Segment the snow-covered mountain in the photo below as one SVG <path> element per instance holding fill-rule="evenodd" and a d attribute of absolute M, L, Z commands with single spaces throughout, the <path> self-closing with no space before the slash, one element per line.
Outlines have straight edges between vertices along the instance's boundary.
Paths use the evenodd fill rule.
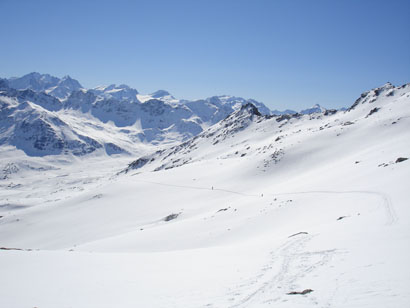
<path fill-rule="evenodd" d="M 157 99 L 172 105 L 179 105 L 181 102 L 181 100 L 177 99 L 171 94 L 168 91 L 164 90 L 158 90 L 150 94 L 141 94 L 137 95 L 138 100 L 143 103 L 152 99 Z"/>
<path fill-rule="evenodd" d="M 285 112 L 270 111 L 264 104 L 251 99 L 245 99 L 228 95 L 210 97 L 206 99 L 190 101 L 176 99 L 168 92 L 162 89 L 147 95 L 140 95 L 137 90 L 125 85 L 102 86 L 87 90 L 83 88 L 79 82 L 66 75 L 61 79 L 46 74 L 32 73 L 19 78 L 0 79 L 0 97 L 2 117 L 0 135 L 0 144 L 12 145 L 30 155 L 41 155 L 71 154 L 80 155 L 101 152 L 112 154 L 125 153 L 140 153 L 140 147 L 177 144 L 196 136 L 215 124 L 223 120 L 233 113 L 241 111 L 243 106 L 254 105 L 263 116 L 280 115 L 300 115 L 290 109 Z M 300 114 L 312 115 L 317 114 L 334 114 L 337 110 L 328 110 L 316 104 L 311 108 L 301 111 Z M 24 130 L 21 123 L 25 123 Z"/>
<path fill-rule="evenodd" d="M 56 77 L 52 76 L 48 74 L 42 74 L 35 72 L 33 72 L 18 78 L 15 77 L 8 79 L 8 87 L 19 90 L 32 90 L 36 92 L 44 92 L 53 96 L 57 98 L 62 99 L 66 98 L 74 91 L 78 90 L 82 88 L 81 84 L 76 80 L 67 75 L 60 79 Z"/>
<path fill-rule="evenodd" d="M 1 111 L 2 117 L 0 135 L 0 143 L 13 145 L 31 155 L 51 155 L 71 152 L 76 155 L 86 154 L 105 147 L 105 143 L 110 145 L 109 153 L 126 152 L 132 152 L 139 147 L 138 143 L 149 143 L 153 145 L 160 143 L 178 142 L 194 136 L 213 123 L 209 122 L 204 122 L 187 107 L 183 105 L 174 106 L 160 100 L 152 99 L 143 103 L 134 100 L 109 98 L 95 95 L 93 91 L 81 90 L 72 92 L 68 98 L 61 101 L 43 92 L 35 92 L 31 90 L 17 90 L 8 88 L 0 92 Z M 23 118 L 26 124 L 24 128 L 28 137 L 22 138 L 21 127 Z M 42 126 L 34 125 L 33 121 L 42 121 Z M 87 150 L 83 150 L 83 142 L 87 143 Z M 47 127 L 47 130 L 39 130 L 39 127 Z M 79 138 L 83 141 L 71 143 Z M 111 151 L 111 147 L 117 149 L 117 151 Z M 43 140 L 40 147 L 38 140 Z M 55 144 L 65 144 L 59 147 Z M 73 135 L 78 137 L 72 139 Z M 58 132 L 62 130 L 66 133 Z"/>
<path fill-rule="evenodd" d="M 144 113 L 144 121 L 160 119 L 164 113 L 189 114 L 194 108 L 215 111 L 225 105 L 218 99 L 180 105 L 180 111 L 165 108 L 177 108 L 158 99 L 151 98 L 143 103 L 130 101 L 113 110 L 116 101 L 85 90 L 74 92 L 68 100 L 59 101 L 44 93 L 7 89 L 1 84 L 1 136 L 12 139 L 0 147 L 0 306 L 9 307 L 204 307 L 278 307 L 282 308 L 339 307 L 408 307 L 410 302 L 408 292 L 410 273 L 408 268 L 410 232 L 410 216 L 408 183 L 410 171 L 410 84 L 399 87 L 388 84 L 366 92 L 346 111 L 327 110 L 320 113 L 304 114 L 264 115 L 251 103 L 242 104 L 232 114 L 185 141 L 158 147 L 150 143 L 132 142 L 141 126 L 118 126 L 111 120 L 105 121 L 111 107 L 120 122 L 127 120 L 120 110 L 130 108 Z M 133 161 L 126 155 L 87 155 L 80 158 L 70 155 L 30 156 L 10 145 L 17 131 L 23 135 L 17 140 L 32 140 L 32 125 L 46 137 L 35 139 L 40 148 L 45 144 L 52 149 L 71 149 L 65 140 L 84 142 L 84 151 L 91 143 L 78 136 L 90 136 L 102 146 L 93 152 L 103 151 L 108 138 L 126 150 L 139 145 L 138 151 L 132 151 Z M 215 112 L 207 114 L 211 124 Z M 46 144 L 59 138 L 61 142 Z M 159 122 L 151 125 L 169 125 Z"/>
<path fill-rule="evenodd" d="M 359 99 L 346 111 L 329 110 L 316 105 L 299 113 L 276 116 L 268 116 L 261 114 L 255 106 L 251 104 L 244 105 L 238 110 L 192 139 L 182 144 L 141 157 L 130 165 L 128 170 L 135 168 L 142 168 L 154 171 L 173 168 L 205 159 L 216 158 L 217 153 L 222 158 L 235 157 L 243 157 L 251 154 L 255 155 L 267 152 L 265 162 L 275 161 L 283 155 L 284 149 L 279 146 L 286 138 L 295 139 L 293 143 L 299 143 L 297 136 L 303 132 L 297 128 L 311 122 L 306 131 L 318 132 L 318 135 L 325 134 L 330 130 L 336 133 L 334 139 L 335 141 L 347 127 L 357 122 L 369 125 L 375 121 L 373 114 L 383 109 L 387 115 L 394 107 L 399 118 L 401 105 L 397 101 L 407 104 L 404 108 L 409 108 L 410 84 L 399 87 L 395 87 L 389 83 L 379 88 L 363 93 Z M 223 153 L 227 148 L 225 140 L 235 138 L 239 131 L 245 130 L 249 126 L 253 127 L 253 136 L 265 136 L 274 142 L 259 148 L 251 150 L 246 139 L 237 141 L 235 145 L 231 145 L 228 153 Z M 268 148 L 275 149 L 273 154 L 263 149 Z M 394 125 L 395 119 L 389 118 Z"/>
<path fill-rule="evenodd" d="M 273 115 L 277 115 L 292 114 L 296 114 L 297 112 L 293 110 L 289 109 L 283 110 L 284 111 L 276 110 L 276 109 L 272 111 L 271 114 Z"/>
<path fill-rule="evenodd" d="M 302 114 L 306 114 L 321 113 L 326 111 L 327 109 L 323 107 L 318 104 L 315 104 L 315 105 L 309 108 L 305 109 L 299 112 Z"/>
<path fill-rule="evenodd" d="M 1 79 L 5 82 L 7 82 L 9 87 L 20 90 L 30 89 L 36 92 L 44 92 L 53 96 L 61 100 L 67 99 L 70 94 L 83 88 L 79 82 L 69 76 L 61 78 L 55 77 L 48 74 L 42 74 L 35 72 L 19 77 L 14 77 L 7 79 Z M 158 90 L 150 94 L 141 94 L 136 90 L 124 84 L 118 85 L 112 84 L 107 86 L 100 86 L 87 90 L 98 96 L 106 99 L 125 100 L 139 102 L 145 102 L 152 99 L 157 99 L 172 105 L 179 104 L 183 104 L 193 102 L 182 99 L 177 99 L 165 90 Z M 214 105 L 223 105 L 225 109 L 231 112 L 240 109 L 241 106 L 248 103 L 254 104 L 262 114 L 267 115 L 293 114 L 298 112 L 288 109 L 283 111 L 275 110 L 272 111 L 262 103 L 252 99 L 246 99 L 239 97 L 224 95 L 220 95 L 207 98 L 203 100 L 196 100 L 196 102 L 201 102 L 205 101 Z M 301 113 L 323 112 L 326 109 L 315 104 L 313 107 L 300 112 Z"/>
<path fill-rule="evenodd" d="M 82 88 L 81 84 L 76 80 L 67 75 L 68 76 L 64 76 L 61 80 L 60 79 L 56 86 L 49 88 L 45 90 L 46 93 L 55 97 L 59 99 L 65 99 L 74 91 L 76 91 Z"/>
<path fill-rule="evenodd" d="M 270 115 L 271 111 L 262 103 L 252 99 L 244 99 L 244 98 L 225 95 L 221 96 L 214 96 L 206 99 L 207 102 L 217 105 L 221 105 L 226 107 L 224 108 L 231 108 L 232 112 L 241 109 L 242 106 L 250 103 L 257 107 L 260 113 L 264 115 Z"/>
<path fill-rule="evenodd" d="M 13 77 L 8 79 L 9 87 L 16 89 L 22 90 L 29 89 L 37 92 L 44 91 L 56 86 L 60 82 L 59 78 L 52 76 L 48 74 L 41 74 L 36 72 L 32 72 L 21 77 Z"/>
<path fill-rule="evenodd" d="M 154 92 L 149 95 L 153 98 L 154 98 L 158 99 L 170 97 L 169 98 L 175 99 L 168 91 L 164 90 L 158 90 Z"/>
<path fill-rule="evenodd" d="M 105 98 L 110 98 L 115 99 L 121 101 L 121 100 L 138 101 L 137 97 L 138 93 L 137 89 L 133 89 L 126 85 L 122 84 L 118 86 L 114 84 L 112 84 L 108 86 L 100 86 L 89 90 L 91 92 L 98 96 L 102 96 Z"/>
<path fill-rule="evenodd" d="M 108 154 L 127 152 L 110 141 L 103 141 L 107 138 L 99 138 L 99 142 L 84 130 L 74 126 L 72 122 L 63 121 L 64 117 L 56 112 L 62 108 L 60 101 L 44 93 L 36 93 L 30 90 L 19 91 L 19 90 L 10 89 L 1 92 L 0 101 L 0 144 L 6 144 L 14 146 L 18 149 L 23 150 L 27 155 L 34 156 L 38 156 L 62 154 L 67 154 L 82 155 L 91 153 L 98 149 L 105 148 Z"/>
<path fill-rule="evenodd" d="M 3 113 L 7 115 L 7 121 L 3 121 L 1 144 L 13 145 L 31 155 L 47 155 L 69 153 L 80 155 L 94 152 L 99 149 L 106 149 L 107 153 L 134 152 L 132 143 L 148 143 L 154 145 L 176 143 L 192 138 L 248 103 L 254 104 L 262 114 L 270 115 L 271 111 L 263 104 L 254 100 L 246 100 L 242 98 L 224 95 L 211 97 L 204 100 L 189 101 L 176 99 L 168 92 L 162 89 L 147 95 L 140 95 L 137 90 L 125 85 L 100 86 L 92 89 L 84 89 L 78 81 L 66 76 L 60 79 L 47 74 L 31 73 L 19 78 L 1 79 L 0 90 L 0 100 L 2 104 Z M 20 131 L 20 123 L 13 123 L 24 118 L 29 125 L 24 129 L 32 131 L 25 133 L 25 138 Z M 32 123 L 34 113 L 36 121 L 41 121 L 41 126 Z M 64 128 L 50 124 L 50 122 L 63 124 Z M 23 104 L 20 111 L 16 112 L 19 104 Z M 47 127 L 47 129 L 36 131 L 39 127 Z M 62 134 L 61 130 L 72 132 Z M 110 144 L 110 150 L 106 148 L 106 144 Z M 40 147 L 38 140 L 43 140 Z M 101 130 L 106 131 L 103 137 Z M 11 125 L 14 129 L 7 129 Z"/>

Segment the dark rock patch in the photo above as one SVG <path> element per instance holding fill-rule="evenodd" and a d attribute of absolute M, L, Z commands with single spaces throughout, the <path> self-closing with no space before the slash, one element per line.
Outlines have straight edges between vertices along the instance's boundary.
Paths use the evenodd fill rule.
<path fill-rule="evenodd" d="M 175 213 L 171 214 L 165 217 L 163 220 L 167 222 L 175 219 L 181 214 L 179 213 Z"/>
<path fill-rule="evenodd" d="M 129 170 L 141 168 L 142 167 L 149 162 L 149 159 L 145 157 L 142 157 L 133 162 L 129 164 L 127 169 L 126 170 L 127 173 Z"/>
<path fill-rule="evenodd" d="M 28 249 L 16 248 L 4 247 L 0 247 L 0 250 L 4 250 L 11 251 L 11 250 L 16 251 L 32 251 L 32 249 Z"/>
<path fill-rule="evenodd" d="M 308 232 L 303 232 L 305 231 L 301 232 L 300 232 L 290 235 L 289 238 L 299 235 L 304 234 L 308 234 Z"/>
<path fill-rule="evenodd" d="M 276 121 L 279 122 L 286 120 L 289 120 L 292 116 L 288 114 L 283 114 L 285 115 L 282 115 L 276 118 Z"/>
<path fill-rule="evenodd" d="M 262 116 L 260 112 L 259 111 L 256 106 L 251 103 L 248 103 L 246 104 L 241 107 L 241 111 L 246 110 L 247 110 L 252 114 L 258 116 Z"/>
<path fill-rule="evenodd" d="M 395 163 L 399 163 L 407 160 L 409 159 L 404 157 L 400 157 L 396 159 Z"/>
<path fill-rule="evenodd" d="M 332 115 L 338 112 L 337 111 L 336 109 L 327 109 L 324 113 L 325 116 Z"/>
<path fill-rule="evenodd" d="M 303 295 L 313 292 L 313 290 L 311 289 L 306 289 L 302 291 L 293 291 L 286 294 L 288 295 Z"/>
<path fill-rule="evenodd" d="M 216 212 L 218 213 L 219 212 L 226 211 L 230 208 L 223 208 L 221 209 L 220 209 Z"/>
<path fill-rule="evenodd" d="M 366 118 L 379 111 L 381 109 L 377 107 L 376 107 L 372 109 L 371 109 L 369 113 L 366 117 Z"/>

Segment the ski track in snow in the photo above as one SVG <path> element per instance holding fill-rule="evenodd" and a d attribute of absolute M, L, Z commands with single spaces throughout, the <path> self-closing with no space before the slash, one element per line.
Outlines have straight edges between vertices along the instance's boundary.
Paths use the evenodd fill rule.
<path fill-rule="evenodd" d="M 393 205 L 390 198 L 387 194 L 381 192 L 371 191 L 362 191 L 358 190 L 358 191 L 353 190 L 351 191 L 306 191 L 296 192 L 282 193 L 274 194 L 273 196 L 287 195 L 310 194 L 315 194 L 313 193 L 322 194 L 361 194 L 374 195 L 380 198 L 383 202 L 383 206 L 385 210 L 386 214 L 386 225 L 392 225 L 396 223 L 398 219 Z"/>
<path fill-rule="evenodd" d="M 392 225 L 396 223 L 398 219 L 393 205 L 390 198 L 387 194 L 381 192 L 371 191 L 352 190 L 346 191 L 340 191 L 314 190 L 312 191 L 301 191 L 282 193 L 278 193 L 270 195 L 271 196 L 293 195 L 314 194 L 361 194 L 374 195 L 382 199 L 384 208 L 386 213 L 386 225 Z M 150 181 L 142 180 L 136 180 L 142 182 L 158 185 L 171 187 L 191 189 L 202 190 L 218 191 L 240 195 L 250 197 L 260 197 L 260 194 L 249 194 L 241 192 L 218 188 L 212 188 L 195 186 L 183 185 L 170 184 Z M 137 174 L 131 175 L 133 176 Z"/>
<path fill-rule="evenodd" d="M 258 271 L 254 276 L 247 278 L 238 285 L 231 287 L 226 295 L 219 298 L 215 298 L 218 302 L 225 301 L 225 307 L 234 308 L 259 306 L 283 304 L 293 299 L 286 293 L 296 290 L 304 290 L 306 286 L 299 284 L 299 280 L 315 271 L 330 262 L 335 254 L 345 253 L 343 251 L 335 249 L 314 251 L 306 251 L 306 244 L 317 235 L 304 234 L 297 237 L 288 238 L 283 243 L 270 252 L 269 261 L 263 266 Z M 362 194 L 376 196 L 381 200 L 385 213 L 386 220 L 385 224 L 389 226 L 396 223 L 398 219 L 393 205 L 388 195 L 382 192 L 361 190 L 338 191 L 322 190 L 314 190 L 310 191 L 301 191 L 278 193 L 269 193 L 265 196 L 275 197 L 282 196 L 316 194 L 330 194 L 334 195 L 347 194 Z M 172 184 L 136 179 L 134 181 L 156 185 L 171 187 L 182 189 L 203 190 L 223 192 L 248 197 L 262 198 L 260 194 L 254 194 L 219 188 Z M 301 300 L 307 301 L 306 305 L 320 305 L 329 308 L 332 306 L 332 302 L 338 291 L 337 278 L 330 296 L 325 299 L 321 298 L 319 302 L 314 293 L 301 297 Z M 218 307 L 211 303 L 205 307 Z"/>
<path fill-rule="evenodd" d="M 298 284 L 298 280 L 311 273 L 320 267 L 330 262 L 334 254 L 343 252 L 335 249 L 318 251 L 303 251 L 306 243 L 312 239 L 315 235 L 303 235 L 302 237 L 292 238 L 288 240 L 270 253 L 270 260 L 260 271 L 257 275 L 249 279 L 233 289 L 227 296 L 230 308 L 250 307 L 254 304 L 261 303 L 268 305 L 290 300 L 287 293 L 297 289 L 305 289 Z M 382 205 L 385 211 L 386 221 L 386 225 L 390 226 L 396 223 L 398 219 L 393 205 L 389 196 L 383 192 L 361 190 L 341 191 L 313 190 L 271 194 L 267 194 L 272 197 L 291 195 L 320 194 L 330 194 L 334 195 L 345 194 L 361 194 L 377 196 L 382 201 Z M 249 194 L 225 189 L 171 184 L 141 180 L 136 180 L 138 181 L 152 184 L 179 188 L 201 190 L 218 191 L 250 197 L 260 197 L 260 194 Z M 332 307 L 332 300 L 337 293 L 338 288 L 336 280 L 331 296 L 325 302 L 319 303 L 324 307 Z M 311 304 L 320 305 L 313 293 L 308 296 L 304 296 Z M 312 256 L 320 259 L 311 260 Z M 207 307 L 213 307 L 213 304 L 208 304 Z M 297 273 L 292 272 L 292 269 L 296 269 Z"/>
<path fill-rule="evenodd" d="M 231 308 L 252 306 L 255 301 L 269 305 L 273 303 L 284 302 L 290 300 L 287 293 L 296 289 L 300 289 L 300 285 L 296 281 L 311 273 L 320 267 L 328 263 L 331 259 L 336 250 L 326 250 L 313 252 L 303 251 L 305 244 L 315 236 L 307 235 L 300 238 L 289 240 L 270 253 L 272 259 L 263 267 L 258 275 L 250 279 L 248 283 L 243 283 L 236 288 L 232 293 L 231 300 L 235 300 L 234 296 L 237 296 L 243 293 L 249 293 L 240 298 L 237 303 L 229 306 Z M 315 304 L 319 304 L 313 294 L 307 299 Z M 319 257 L 319 260 L 313 261 L 309 259 L 313 257 Z M 291 272 L 294 267 L 298 269 L 297 274 Z M 277 265 L 278 270 L 275 270 L 275 265 Z M 251 288 L 250 292 L 246 291 Z"/>
<path fill-rule="evenodd" d="M 303 251 L 304 247 L 308 241 L 312 239 L 313 235 L 306 235 L 296 239 L 292 239 L 286 242 L 271 252 L 271 260 L 263 267 L 258 275 L 237 287 L 237 289 L 230 294 L 230 298 L 233 302 L 236 298 L 234 297 L 246 292 L 248 293 L 229 308 L 246 307 L 251 307 L 254 299 L 268 297 L 263 303 L 266 304 L 276 303 L 280 301 L 285 302 L 289 300 L 282 297 L 287 295 L 286 293 L 296 289 L 305 289 L 297 284 L 297 280 L 314 271 L 319 267 L 327 264 L 335 253 L 341 253 L 335 249 L 311 252 Z M 388 195 L 380 192 L 370 191 L 305 191 L 301 192 L 279 193 L 272 196 L 306 194 L 362 194 L 375 195 L 382 199 L 384 208 L 386 213 L 386 225 L 392 225 L 396 223 L 398 219 L 391 201 Z M 338 291 L 337 279 L 332 294 L 323 307 L 331 307 L 332 300 Z M 309 262 L 309 256 L 313 255 L 319 256 L 321 260 L 314 262 Z M 312 293 L 308 298 L 315 305 L 319 304 Z M 297 274 L 289 273 L 290 269 L 295 268 L 301 269 Z M 279 262 L 280 268 L 276 274 L 273 269 L 274 265 Z M 281 294 L 274 294 L 279 290 Z"/>
<path fill-rule="evenodd" d="M 212 188 L 193 186 L 181 185 L 171 184 L 156 182 L 141 180 L 137 180 L 137 181 L 146 183 L 164 186 L 180 188 L 184 188 L 191 189 L 200 190 L 219 191 L 234 194 L 250 197 L 260 197 L 260 195 L 254 194 L 248 194 L 240 192 L 229 190 L 217 188 Z"/>

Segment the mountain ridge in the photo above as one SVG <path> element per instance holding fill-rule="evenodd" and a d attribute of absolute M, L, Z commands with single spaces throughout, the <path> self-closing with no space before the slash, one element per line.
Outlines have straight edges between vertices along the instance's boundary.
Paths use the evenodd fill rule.
<path fill-rule="evenodd" d="M 188 141 L 164 150 L 157 151 L 133 161 L 123 172 L 127 173 L 134 169 L 143 169 L 143 171 L 156 171 L 174 168 L 206 159 L 215 159 L 217 152 L 219 159 L 244 157 L 250 154 L 261 155 L 260 149 L 256 152 L 242 146 L 246 141 L 236 143 L 230 147 L 223 145 L 244 130 L 252 130 L 247 140 L 254 138 L 262 138 L 257 135 L 262 135 L 273 141 L 262 148 L 271 149 L 271 154 L 265 159 L 268 165 L 274 160 L 275 164 L 284 154 L 284 149 L 280 146 L 284 140 L 291 137 L 296 139 L 298 134 L 318 135 L 325 134 L 330 130 L 334 132 L 335 140 L 349 127 L 355 127 L 357 123 L 373 125 L 374 114 L 378 112 L 388 116 L 392 109 L 398 110 L 397 101 L 399 100 L 404 104 L 410 104 L 410 83 L 399 87 L 380 87 L 367 92 L 346 111 L 328 110 L 324 109 L 321 113 L 311 112 L 272 116 L 262 115 L 255 106 L 251 104 L 245 105 L 222 120 Z M 395 125 L 398 120 L 392 117 L 388 125 Z M 303 125 L 307 127 L 305 131 L 296 128 Z M 321 108 L 316 106 L 313 108 Z"/>
<path fill-rule="evenodd" d="M 7 81 L 8 81 L 9 87 L 20 90 L 30 89 L 37 92 L 45 91 L 46 93 L 56 97 L 59 99 L 66 99 L 71 92 L 81 89 L 83 89 L 94 92 L 95 94 L 104 96 L 108 98 L 127 99 L 138 101 L 138 96 L 143 97 L 145 96 L 145 100 L 154 98 L 157 99 L 164 99 L 170 102 L 172 101 L 180 103 L 188 101 L 184 99 L 175 99 L 168 91 L 161 89 L 147 95 L 138 95 L 141 93 L 125 84 L 117 85 L 113 84 L 106 86 L 98 86 L 90 89 L 86 89 L 76 80 L 67 75 L 61 78 L 56 77 L 49 74 L 42 74 L 37 72 L 33 72 L 20 77 L 2 78 Z M 204 100 L 210 101 L 216 97 L 229 104 L 234 105 L 239 103 L 243 103 L 247 101 L 253 102 L 264 114 L 272 114 L 272 111 L 262 103 L 252 99 L 248 99 L 227 95 L 210 96 Z M 292 112 L 296 114 L 296 111 L 290 110 L 281 111 L 275 110 L 273 114 L 280 114 Z"/>
<path fill-rule="evenodd" d="M 151 147 L 165 147 L 179 144 L 199 135 L 217 123 L 242 110 L 247 106 L 264 117 L 277 117 L 278 122 L 302 116 L 333 115 L 339 111 L 324 108 L 319 105 L 298 112 L 281 113 L 275 114 L 264 105 L 254 100 L 225 95 L 210 97 L 206 99 L 193 101 L 177 100 L 167 91 L 160 90 L 151 94 L 159 98 L 148 95 L 141 101 L 139 92 L 125 85 L 100 86 L 93 89 L 84 89 L 78 81 L 68 76 L 59 79 L 47 74 L 31 73 L 20 78 L 0 79 L 0 100 L 1 104 L 0 135 L 0 144 L 12 144 L 29 155 L 53 155 L 65 153 L 79 156 L 102 151 L 107 154 L 139 154 L 140 145 Z M 388 83 L 380 87 L 366 92 L 347 110 L 352 110 L 357 105 L 367 102 L 371 103 L 380 96 L 391 96 L 401 88 Z M 24 89 L 14 89 L 12 85 L 26 88 Z M 26 125 L 22 127 L 17 121 L 23 121 Z M 18 142 L 19 135 L 24 141 Z M 52 123 L 60 123 L 60 126 Z"/>

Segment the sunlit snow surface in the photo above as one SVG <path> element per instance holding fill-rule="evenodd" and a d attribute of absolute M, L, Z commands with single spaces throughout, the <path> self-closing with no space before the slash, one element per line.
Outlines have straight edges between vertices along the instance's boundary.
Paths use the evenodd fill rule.
<path fill-rule="evenodd" d="M 0 217 L 0 307 L 290 307 L 410 307 L 410 244 L 410 159 L 396 163 L 398 157 L 410 158 L 410 86 L 401 88 L 384 88 L 378 93 L 370 93 L 349 112 L 339 112 L 333 115 L 314 114 L 282 121 L 255 116 L 244 120 L 244 128 L 232 130 L 227 121 L 216 124 L 193 141 L 193 147 L 146 155 L 155 160 L 139 168 L 123 172 L 134 157 L 97 154 L 82 157 L 60 156 L 30 157 L 10 146 L 1 148 Z M 314 291 L 303 295 L 288 295 L 307 289 Z"/>

